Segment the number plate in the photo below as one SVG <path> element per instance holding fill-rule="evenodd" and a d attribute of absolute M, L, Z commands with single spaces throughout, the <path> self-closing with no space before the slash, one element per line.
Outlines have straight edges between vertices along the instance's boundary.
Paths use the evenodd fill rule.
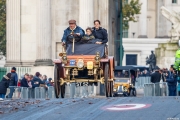
<path fill-rule="evenodd" d="M 87 64 L 87 69 L 93 69 L 93 62 L 92 61 L 88 61 Z"/>
<path fill-rule="evenodd" d="M 70 66 L 75 66 L 76 61 L 74 60 L 70 60 Z"/>
<path fill-rule="evenodd" d="M 88 82 L 76 82 L 76 87 L 83 86 L 88 86 L 89 85 Z"/>

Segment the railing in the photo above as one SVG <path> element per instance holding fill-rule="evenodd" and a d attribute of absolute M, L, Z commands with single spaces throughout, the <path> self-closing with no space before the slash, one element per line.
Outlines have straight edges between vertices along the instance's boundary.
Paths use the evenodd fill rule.
<path fill-rule="evenodd" d="M 136 88 L 140 88 L 138 89 L 144 88 L 144 84 L 152 83 L 151 82 L 151 77 L 147 76 L 149 77 L 140 77 L 136 78 L 135 87 Z"/>
<path fill-rule="evenodd" d="M 10 90 L 13 90 L 14 91 L 13 94 L 12 98 L 17 99 L 22 98 L 20 99 L 35 98 L 55 98 L 54 89 L 54 87 L 52 86 L 46 87 L 48 88 L 43 87 L 39 87 L 33 88 L 22 87 L 10 86 L 7 91 L 7 95 L 6 93 L 7 96 L 10 92 Z"/>
<path fill-rule="evenodd" d="M 150 83 L 144 84 L 144 96 L 168 96 L 169 95 L 168 90 L 168 86 L 166 82 L 162 82 L 164 83 Z"/>
<path fill-rule="evenodd" d="M 31 67 L 16 67 L 16 73 L 18 74 L 18 78 L 19 78 L 26 73 L 31 73 Z M 5 68 L 7 72 L 11 72 L 11 68 L 13 67 L 5 67 L 4 70 Z M 5 74 L 6 74 L 6 73 L 5 72 Z"/>

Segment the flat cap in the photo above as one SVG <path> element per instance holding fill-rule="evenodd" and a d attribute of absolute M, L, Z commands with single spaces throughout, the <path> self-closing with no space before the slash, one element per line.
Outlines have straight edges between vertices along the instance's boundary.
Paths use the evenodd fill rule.
<path fill-rule="evenodd" d="M 76 21 L 74 20 L 69 20 L 69 24 L 76 24 Z"/>

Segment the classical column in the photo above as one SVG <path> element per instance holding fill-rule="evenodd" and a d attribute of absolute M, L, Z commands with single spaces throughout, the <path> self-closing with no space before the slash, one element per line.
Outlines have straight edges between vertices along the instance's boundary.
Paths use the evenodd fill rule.
<path fill-rule="evenodd" d="M 6 37 L 7 41 L 6 46 L 6 64 L 5 66 L 20 66 L 21 62 L 21 47 L 20 42 L 21 44 L 20 31 L 20 12 L 21 0 L 7 0 L 6 3 L 6 12 L 7 10 L 6 17 Z"/>
<path fill-rule="evenodd" d="M 142 3 L 141 10 L 141 14 L 139 16 L 139 34 L 138 38 L 147 38 L 147 0 L 140 0 L 140 3 Z"/>
<path fill-rule="evenodd" d="M 83 28 L 84 30 L 88 27 L 93 27 L 94 15 L 94 11 L 93 2 L 94 4 L 93 0 L 79 0 L 79 9 L 80 7 L 79 12 L 80 12 L 79 17 L 79 26 Z"/>
<path fill-rule="evenodd" d="M 156 10 L 157 10 L 156 15 L 156 38 L 167 38 L 168 36 L 167 35 L 166 28 L 167 30 L 166 24 L 166 20 L 161 13 L 161 7 L 164 6 L 164 0 L 157 0 L 156 3 L 157 4 L 156 7 L 157 5 Z"/>
<path fill-rule="evenodd" d="M 51 0 L 37 0 L 37 35 L 36 52 L 36 57 L 35 66 L 45 66 L 52 65 L 51 54 L 51 43 L 51 11 Z"/>

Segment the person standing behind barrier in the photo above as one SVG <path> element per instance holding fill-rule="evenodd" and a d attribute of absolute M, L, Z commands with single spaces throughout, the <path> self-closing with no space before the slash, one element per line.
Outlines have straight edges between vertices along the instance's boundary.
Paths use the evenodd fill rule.
<path fill-rule="evenodd" d="M 49 83 L 48 81 L 47 86 L 54 86 L 53 82 L 51 82 L 52 80 L 52 78 L 50 78 L 48 79 Z"/>
<path fill-rule="evenodd" d="M 159 69 L 160 69 L 157 65 L 154 70 L 155 71 L 151 76 L 151 82 L 155 84 L 155 96 L 159 96 L 160 95 L 159 92 L 159 87 L 160 89 L 159 84 L 156 83 L 159 83 L 161 78 L 161 74 L 159 73 Z"/>
<path fill-rule="evenodd" d="M 47 76 L 45 75 L 43 75 L 43 81 L 46 85 L 49 81 L 47 80 Z"/>
<path fill-rule="evenodd" d="M 34 77 L 33 76 L 32 84 L 32 88 L 39 87 L 41 83 L 42 84 L 46 84 L 38 77 L 40 77 L 40 73 L 38 72 L 37 71 Z"/>
<path fill-rule="evenodd" d="M 159 72 L 159 67 L 157 66 L 155 67 L 155 71 L 151 76 L 151 81 L 152 83 L 156 83 L 160 82 L 161 76 L 161 74 Z"/>
<path fill-rule="evenodd" d="M 28 82 L 29 74 L 27 72 L 24 76 L 24 77 L 21 81 L 21 87 L 29 87 Z"/>
<path fill-rule="evenodd" d="M 0 83 L 0 98 L 5 98 L 6 93 L 7 91 L 8 86 L 9 88 L 10 77 L 11 79 L 11 73 L 6 74 L 8 75 L 4 75 Z"/>
<path fill-rule="evenodd" d="M 18 78 L 18 76 L 16 72 L 16 68 L 14 67 L 12 67 L 11 72 L 11 77 L 10 81 L 9 86 L 12 86 L 8 89 L 10 89 L 10 93 L 5 97 L 10 98 L 12 98 L 13 94 L 15 90 L 15 88 L 13 87 L 17 86 Z"/>
<path fill-rule="evenodd" d="M 173 67 L 173 65 L 170 66 L 170 70 L 169 74 L 166 75 L 167 77 L 166 81 L 168 84 L 169 96 L 176 96 L 177 84 L 177 77 L 176 72 Z"/>

